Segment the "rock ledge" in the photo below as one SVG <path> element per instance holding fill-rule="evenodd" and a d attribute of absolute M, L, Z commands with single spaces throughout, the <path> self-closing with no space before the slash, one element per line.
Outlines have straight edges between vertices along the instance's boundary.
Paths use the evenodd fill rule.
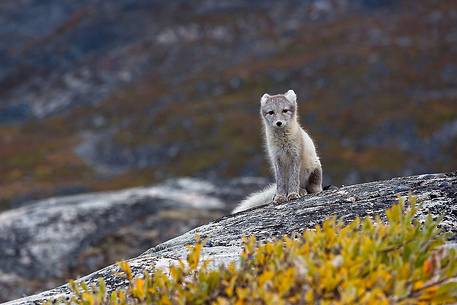
<path fill-rule="evenodd" d="M 409 193 L 416 195 L 421 204 L 418 214 L 420 218 L 428 213 L 445 216 L 441 224 L 445 231 L 453 232 L 452 242 L 457 239 L 457 171 L 452 173 L 432 174 L 396 178 L 389 180 L 346 186 L 333 190 L 325 191 L 316 195 L 309 195 L 290 203 L 278 206 L 269 205 L 232 215 L 224 217 L 214 222 L 204 225 L 152 248 L 141 255 L 129 260 L 130 265 L 135 273 L 140 273 L 144 270 L 151 270 L 156 267 L 166 267 L 177 260 L 185 257 L 186 253 L 185 245 L 193 242 L 196 233 L 209 240 L 202 250 L 203 257 L 212 259 L 214 265 L 227 262 L 237 258 L 241 248 L 241 236 L 253 234 L 260 240 L 266 240 L 306 229 L 320 223 L 329 216 L 334 215 L 348 222 L 356 217 L 379 214 L 384 216 L 384 211 L 396 201 L 397 195 L 405 196 Z M 108 290 L 126 285 L 125 280 L 115 275 L 120 269 L 114 264 L 79 279 L 94 284 L 100 276 L 106 280 Z M 31 296 L 12 301 L 4 304 L 13 305 L 37 304 L 43 301 L 67 296 L 69 292 L 68 286 L 64 285 L 57 288 Z"/>

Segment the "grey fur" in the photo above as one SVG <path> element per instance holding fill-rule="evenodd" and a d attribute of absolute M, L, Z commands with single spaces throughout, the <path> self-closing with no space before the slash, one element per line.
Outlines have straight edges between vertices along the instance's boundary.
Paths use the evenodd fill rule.
<path fill-rule="evenodd" d="M 260 112 L 264 126 L 266 144 L 266 148 L 275 177 L 276 183 L 265 190 L 251 195 L 239 204 L 232 213 L 238 212 L 271 202 L 272 201 L 277 204 L 298 198 L 307 193 L 317 193 L 322 191 L 322 167 L 313 142 L 304 129 L 299 125 L 297 117 L 297 106 L 295 93 L 290 89 L 287 93 L 271 96 L 265 93 L 261 99 L 261 103 Z"/>

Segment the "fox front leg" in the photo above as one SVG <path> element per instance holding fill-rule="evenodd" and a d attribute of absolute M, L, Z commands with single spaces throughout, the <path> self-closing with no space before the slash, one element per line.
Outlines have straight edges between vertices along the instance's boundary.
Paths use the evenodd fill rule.
<path fill-rule="evenodd" d="M 288 176 L 288 193 L 287 198 L 288 200 L 292 200 L 300 198 L 300 193 L 299 195 L 300 189 L 300 164 L 298 156 L 294 156 L 291 160 L 292 161 L 289 167 Z"/>
<path fill-rule="evenodd" d="M 276 186 L 276 193 L 273 199 L 274 204 L 279 204 L 287 201 L 287 185 L 285 169 L 284 165 L 280 162 L 279 158 L 275 160 L 274 165 L 275 170 Z"/>

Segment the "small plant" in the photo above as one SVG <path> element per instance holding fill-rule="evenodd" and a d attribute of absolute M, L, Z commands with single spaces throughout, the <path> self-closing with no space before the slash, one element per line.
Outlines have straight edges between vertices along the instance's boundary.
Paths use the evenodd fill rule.
<path fill-rule="evenodd" d="M 194 246 L 190 246 L 187 259 L 169 267 L 169 275 L 158 269 L 152 274 L 145 272 L 139 277 L 134 276 L 127 262 L 119 262 L 120 270 L 129 282 L 128 287 L 107 293 L 104 282 L 100 278 L 98 287 L 89 288 L 83 283 L 69 282 L 74 295 L 67 303 L 82 305 L 167 304 L 323 304 L 449 304 L 457 302 L 457 259 L 455 249 L 443 249 L 447 235 L 438 228 L 437 223 L 429 215 L 421 225 L 414 217 L 416 213 L 414 198 L 409 198 L 410 208 L 406 210 L 403 198 L 386 212 L 387 220 L 386 224 L 379 218 L 356 219 L 347 225 L 333 217 L 311 230 L 305 230 L 301 236 L 292 238 L 286 236 L 279 240 L 261 244 L 252 236 L 243 239 L 243 249 L 238 261 L 213 269 L 209 268 L 209 261 L 199 259 L 203 243 L 198 237 Z"/>

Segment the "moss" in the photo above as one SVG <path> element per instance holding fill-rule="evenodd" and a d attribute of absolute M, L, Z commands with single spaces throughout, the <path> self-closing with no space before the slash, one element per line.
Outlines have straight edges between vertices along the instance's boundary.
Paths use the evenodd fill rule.
<path fill-rule="evenodd" d="M 386 212 L 387 224 L 378 217 L 374 220 L 368 218 L 355 220 L 347 225 L 333 218 L 327 220 L 321 225 L 293 237 L 285 237 L 275 241 L 260 243 L 252 236 L 244 239 L 244 245 L 238 261 L 210 269 L 208 260 L 201 260 L 202 241 L 197 237 L 195 245 L 189 247 L 187 259 L 169 267 L 169 275 L 158 269 L 152 274 L 146 273 L 136 278 L 126 261 L 119 263 L 119 268 L 130 285 L 125 289 L 120 288 L 108 294 L 103 279 L 99 279 L 99 286 L 90 288 L 84 283 L 69 282 L 75 295 L 67 303 L 84 305 L 107 304 L 119 305 L 130 304 L 450 304 L 457 301 L 457 256 L 455 248 L 444 251 L 440 249 L 447 237 L 438 227 L 438 223 L 428 216 L 422 226 L 415 218 L 415 199 L 410 197 L 411 208 L 406 210 L 403 199 Z"/>

